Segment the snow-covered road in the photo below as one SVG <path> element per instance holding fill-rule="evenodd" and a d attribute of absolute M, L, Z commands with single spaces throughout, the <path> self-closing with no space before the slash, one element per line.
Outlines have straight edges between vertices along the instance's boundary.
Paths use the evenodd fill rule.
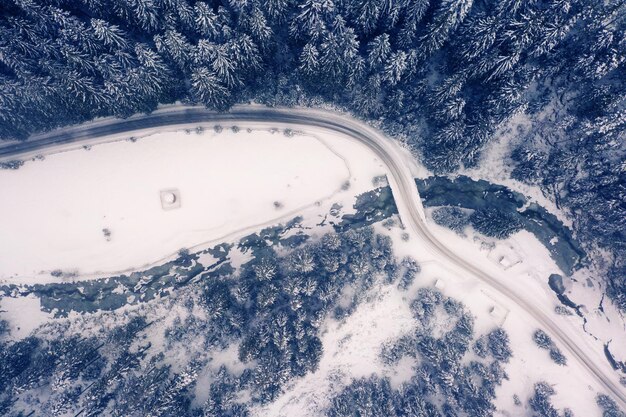
<path fill-rule="evenodd" d="M 500 271 L 496 269 L 469 259 L 451 250 L 432 233 L 427 226 L 423 209 L 406 154 L 396 143 L 378 131 L 355 119 L 326 111 L 311 109 L 268 108 L 259 106 L 242 106 L 233 108 L 229 113 L 215 113 L 199 107 L 167 106 L 149 115 L 136 116 L 125 120 L 105 119 L 36 136 L 26 142 L 0 147 L 0 162 L 18 158 L 33 157 L 44 148 L 103 142 L 122 135 L 130 136 L 136 131 L 157 130 L 165 126 L 186 125 L 193 123 L 229 123 L 244 122 L 273 123 L 297 127 L 325 129 L 346 135 L 368 146 L 387 166 L 391 174 L 389 181 L 402 221 L 407 228 L 422 239 L 431 254 L 454 269 L 460 275 L 473 276 L 497 293 L 504 302 L 537 322 L 538 326 L 546 330 L 571 358 L 581 367 L 585 369 L 608 394 L 612 395 L 622 408 L 626 408 L 626 388 L 619 384 L 618 377 L 602 357 L 602 353 L 590 348 L 576 329 L 559 324 L 550 316 L 550 312 L 536 305 L 533 299 L 508 286 Z"/>

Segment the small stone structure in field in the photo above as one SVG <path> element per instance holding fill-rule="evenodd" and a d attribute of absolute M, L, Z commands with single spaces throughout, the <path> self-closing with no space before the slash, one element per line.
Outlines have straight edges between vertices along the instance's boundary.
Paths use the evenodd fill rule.
<path fill-rule="evenodd" d="M 164 210 L 170 210 L 175 209 L 180 207 L 181 205 L 180 191 L 177 189 L 165 189 L 160 191 L 160 198 L 163 211 Z"/>

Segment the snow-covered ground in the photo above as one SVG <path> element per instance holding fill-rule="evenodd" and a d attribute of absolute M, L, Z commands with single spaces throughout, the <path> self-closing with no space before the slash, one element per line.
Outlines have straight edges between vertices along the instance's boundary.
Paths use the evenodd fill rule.
<path fill-rule="evenodd" d="M 329 405 L 329 400 L 354 378 L 368 377 L 373 374 L 384 375 L 385 369 L 379 356 L 381 347 L 384 343 L 407 334 L 416 326 L 407 301 L 407 294 L 401 292 L 394 286 L 375 287 L 371 292 L 372 298 L 360 306 L 344 321 L 329 319 L 324 325 L 321 339 L 323 346 L 323 355 L 317 370 L 293 382 L 278 399 L 266 406 L 258 407 L 252 414 L 259 416 L 292 416 L 296 415 L 311 416 L 322 415 L 323 410 Z M 402 371 L 390 376 L 396 383 L 402 380 Z M 408 378 L 412 375 L 411 364 L 407 364 Z"/>
<path fill-rule="evenodd" d="M 583 328 L 583 319 L 575 315 L 569 316 L 557 315 L 553 308 L 560 304 L 548 284 L 548 276 L 553 273 L 563 274 L 551 258 L 547 249 L 530 233 L 523 230 L 502 241 L 485 237 L 468 228 L 464 238 L 430 221 L 429 226 L 432 232 L 448 246 L 480 263 L 486 269 L 497 268 L 501 271 L 499 275 L 516 291 L 534 300 L 534 306 L 548 314 L 579 344 L 596 363 L 606 366 L 607 362 L 602 351 L 604 342 L 613 339 L 611 346 L 620 358 L 626 345 L 626 335 L 623 318 L 606 299 L 605 313 L 601 315 L 596 311 L 589 315 L 583 308 L 583 312 L 588 318 L 586 328 L 597 331 L 596 337 L 586 334 Z M 550 359 L 547 351 L 539 349 L 532 339 L 532 333 L 540 326 L 533 321 L 529 321 L 517 306 L 508 304 L 487 288 L 469 279 L 461 279 L 456 273 L 442 271 L 434 274 L 446 283 L 443 293 L 460 300 L 476 315 L 479 323 L 489 316 L 500 323 L 509 334 L 514 355 L 510 363 L 505 368 L 511 378 L 498 388 L 498 405 L 503 410 L 510 410 L 513 406 L 512 395 L 517 394 L 522 400 L 531 395 L 534 383 L 543 380 L 553 385 L 557 393 L 553 398 L 553 403 L 559 408 L 570 407 L 576 415 L 594 416 L 600 413 L 595 403 L 595 395 L 605 392 L 588 376 L 587 371 L 574 360 L 568 360 L 567 366 L 559 366 Z M 571 291 L 566 291 L 577 302 L 594 311 L 601 296 L 595 292 L 579 291 L 574 298 Z M 427 262 L 423 272 L 427 273 L 432 266 Z M 566 286 L 571 288 L 571 283 L 565 278 Z M 499 415 L 516 415 L 503 412 Z M 435 260 L 434 265 L 441 268 Z"/>
<path fill-rule="evenodd" d="M 378 297 L 361 306 L 344 323 L 328 323 L 324 339 L 324 355 L 316 372 L 294 382 L 287 391 L 272 404 L 256 410 L 256 415 L 285 416 L 305 410 L 307 415 L 317 415 L 329 402 L 329 393 L 339 391 L 352 377 L 357 378 L 371 374 L 390 376 L 392 382 L 398 382 L 411 373 L 412 361 L 400 365 L 392 372 L 368 352 L 380 349 L 384 343 L 411 330 L 410 313 L 405 310 L 406 304 L 418 287 L 435 286 L 447 295 L 460 300 L 470 309 L 476 319 L 475 330 L 480 335 L 501 326 L 509 333 L 514 356 L 505 368 L 510 378 L 497 389 L 497 416 L 530 415 L 526 401 L 532 396 L 535 382 L 546 381 L 557 391 L 551 400 L 558 409 L 571 408 L 575 415 L 600 416 L 601 412 L 595 402 L 596 395 L 606 393 L 590 376 L 589 372 L 574 359 L 569 357 L 567 366 L 560 366 L 551 360 L 547 351 L 538 348 L 531 336 L 540 326 L 520 309 L 472 277 L 464 276 L 441 260 L 432 258 L 423 243 L 411 234 L 406 241 L 406 230 L 395 228 L 388 233 L 392 236 L 397 257 L 410 256 L 418 260 L 423 267 L 416 284 L 407 294 L 401 295 L 393 288 L 385 289 Z M 429 227 L 438 239 L 482 267 L 507 280 L 507 284 L 534 301 L 535 306 L 560 324 L 579 346 L 583 346 L 593 361 L 607 369 L 607 362 L 602 351 L 604 342 L 611 341 L 611 349 L 618 360 L 625 360 L 626 337 L 624 317 L 605 298 L 602 312 L 599 307 L 603 292 L 597 285 L 589 285 L 590 271 L 582 270 L 573 277 L 575 281 L 565 278 L 567 293 L 576 303 L 583 304 L 586 326 L 580 317 L 556 315 L 554 308 L 560 303 L 547 284 L 549 275 L 553 273 L 564 275 L 552 259 L 548 251 L 534 235 L 523 230 L 502 241 L 486 238 L 469 228 L 464 238 L 428 219 Z M 571 226 L 571 220 L 537 189 L 510 179 L 504 163 L 504 149 L 507 144 L 503 141 L 490 148 L 477 168 L 463 171 L 464 175 L 504 185 L 527 196 L 553 213 L 566 225 Z M 409 166 L 416 177 L 425 177 L 431 174 L 418 163 Z M 520 409 L 514 404 L 513 395 L 519 396 L 523 403 Z M 386 232 L 379 226 L 378 232 Z"/>
<path fill-rule="evenodd" d="M 572 219 L 556 206 L 555 202 L 546 196 L 539 187 L 526 184 L 511 178 L 512 167 L 509 162 L 509 155 L 513 146 L 518 143 L 514 143 L 520 132 L 528 128 L 530 122 L 526 116 L 520 113 L 516 115 L 503 127 L 498 132 L 497 139 L 490 143 L 483 152 L 477 166 L 472 168 L 464 168 L 458 171 L 458 175 L 464 175 L 476 180 L 485 180 L 495 184 L 503 185 L 514 191 L 521 193 L 528 198 L 530 202 L 535 202 L 557 217 L 565 226 L 572 227 Z"/>
<path fill-rule="evenodd" d="M 388 230 L 378 223 L 377 232 L 390 235 L 394 243 L 394 252 L 399 259 L 408 255 L 418 260 L 422 268 L 413 285 L 405 293 L 392 286 L 381 286 L 373 289 L 368 300 L 359 306 L 351 316 L 341 321 L 329 319 L 323 327 L 323 355 L 316 371 L 292 382 L 281 396 L 270 404 L 254 409 L 253 414 L 259 416 L 323 415 L 323 410 L 329 406 L 331 398 L 354 379 L 373 375 L 388 376 L 395 387 L 413 374 L 414 361 L 407 357 L 391 368 L 384 364 L 378 355 L 384 344 L 413 331 L 416 323 L 408 306 L 420 287 L 436 287 L 446 295 L 461 301 L 475 317 L 475 334 L 485 334 L 500 326 L 509 334 L 514 355 L 504 369 L 510 377 L 497 388 L 496 416 L 531 415 L 526 401 L 532 396 L 535 382 L 545 381 L 552 385 L 557 393 L 551 400 L 558 409 L 571 408 L 576 415 L 600 416 L 601 412 L 595 403 L 596 395 L 603 392 L 589 376 L 587 371 L 570 357 L 567 366 L 559 366 L 550 359 L 548 352 L 537 347 L 531 336 L 540 327 L 517 307 L 509 304 L 483 284 L 472 277 L 462 275 L 437 259 L 433 259 L 414 236 L 405 237 L 406 231 L 397 226 Z M 539 307 L 550 312 L 558 302 L 547 285 L 547 275 L 559 271 L 543 245 L 531 233 L 521 232 L 504 241 L 489 246 L 470 229 L 465 239 L 448 230 L 430 223 L 435 234 L 457 250 L 473 255 L 473 259 L 483 266 L 500 268 L 508 281 L 517 282 L 516 288 L 535 296 Z M 588 345 L 591 351 L 601 354 L 601 345 L 596 344 L 581 330 L 578 317 L 559 317 L 552 313 L 566 327 L 579 334 L 580 342 Z M 515 265 L 503 265 L 499 262 L 501 253 L 516 253 L 518 257 Z M 615 344 L 624 343 L 623 332 L 615 332 Z M 522 401 L 521 407 L 514 404 L 513 395 L 517 395 Z M 598 361 L 605 361 L 601 355 L 596 355 Z"/>
<path fill-rule="evenodd" d="M 31 332 L 45 322 L 51 319 L 52 315 L 41 311 L 41 306 L 40 299 L 34 295 L 13 298 L 9 297 L 0 298 L 0 319 L 4 320 L 8 323 L 10 336 L 14 339 L 21 339 L 28 336 Z"/>
<path fill-rule="evenodd" d="M 386 173 L 385 167 L 366 147 L 348 139 L 318 131 L 292 137 L 255 125 L 249 133 L 244 124 L 238 134 L 226 129 L 217 135 L 212 129 L 202 133 L 169 132 L 139 139 L 136 143 L 121 141 L 47 155 L 45 160 L 29 162 L 17 171 L 0 171 L 0 186 L 10 197 L 1 207 L 0 228 L 10 231 L 0 245 L 0 274 L 7 282 L 27 282 L 56 280 L 47 273 L 33 276 L 43 270 L 76 270 L 82 274 L 139 267 L 171 255 L 182 247 L 198 247 L 209 242 L 236 241 L 236 231 L 251 231 L 306 212 L 305 225 L 314 229 L 335 201 L 348 210 L 356 195 L 372 189 L 372 178 Z M 408 255 L 418 260 L 423 268 L 414 286 L 406 293 L 385 286 L 344 322 L 327 321 L 322 339 L 324 352 L 317 371 L 293 382 L 275 402 L 255 411 L 257 415 L 314 415 L 327 405 L 331 393 L 346 385 L 350 379 L 375 373 L 390 376 L 396 384 L 406 377 L 413 363 L 403 363 L 395 370 L 385 369 L 377 356 L 382 344 L 412 330 L 412 318 L 407 304 L 419 286 L 437 286 L 445 294 L 461 300 L 475 316 L 477 333 L 485 333 L 500 325 L 510 334 L 514 355 L 505 369 L 511 378 L 498 388 L 498 416 L 527 414 L 511 412 L 514 394 L 527 401 L 534 383 L 543 380 L 554 385 L 557 392 L 552 401 L 559 407 L 571 407 L 576 415 L 592 416 L 601 414 L 595 403 L 595 396 L 602 392 L 586 370 L 572 360 L 564 368 L 551 361 L 546 351 L 536 347 L 531 335 L 539 326 L 517 307 L 488 289 L 486 285 L 433 258 L 422 242 L 397 226 L 388 231 L 378 225 L 377 230 L 391 235 L 398 258 Z M 429 221 L 429 228 L 445 244 L 506 280 L 507 284 L 534 301 L 538 309 L 550 315 L 599 363 L 605 363 L 601 341 L 584 334 L 579 317 L 558 316 L 553 312 L 557 301 L 547 284 L 548 275 L 560 272 L 547 251 L 533 235 L 522 231 L 503 241 L 480 240 L 470 229 L 465 239 Z M 611 347 L 626 346 L 622 319 L 605 302 L 605 313 L 589 323 L 599 334 L 612 338 Z M 162 211 L 159 190 L 178 188 L 181 208 Z M 0 307 L 11 312 L 1 315 L 16 329 L 19 325 L 20 304 L 5 298 Z M 216 363 L 236 363 L 234 346 L 215 358 Z M 595 307 L 599 293 L 595 291 L 587 304 Z M 494 180 L 477 169 L 473 176 Z M 110 242 L 103 236 L 103 228 L 111 229 Z M 22 328 L 29 332 L 36 320 Z M 585 296 L 575 292 L 577 303 Z M 34 307 L 32 300 L 23 303 Z M 109 161 L 115 159 L 115 170 Z"/>
<path fill-rule="evenodd" d="M 4 231 L 0 249 L 0 279 L 15 283 L 55 281 L 49 272 L 62 270 L 65 279 L 75 274 L 83 278 L 136 269 L 164 260 L 182 248 L 197 248 L 202 245 L 223 240 L 237 232 L 250 232 L 294 215 L 304 209 L 342 193 L 350 197 L 370 189 L 372 177 L 385 172 L 367 148 L 340 135 L 308 134 L 284 135 L 282 129 L 254 129 L 239 124 L 239 133 L 227 128 L 217 134 L 211 126 L 198 134 L 195 130 L 153 133 L 134 142 L 121 140 L 85 148 L 54 150 L 43 159 L 31 160 L 18 170 L 0 170 L 0 186 L 6 197 L 0 207 L 0 230 Z M 164 190 L 178 190 L 180 207 L 164 211 L 160 193 Z"/>

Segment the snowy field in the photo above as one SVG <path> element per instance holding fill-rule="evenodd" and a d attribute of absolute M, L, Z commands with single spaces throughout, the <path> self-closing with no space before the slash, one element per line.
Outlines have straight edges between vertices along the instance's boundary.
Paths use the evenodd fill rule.
<path fill-rule="evenodd" d="M 0 188 L 8 197 L 0 207 L 0 230 L 4 231 L 0 249 L 0 280 L 15 282 L 47 282 L 55 279 L 49 274 L 62 272 L 66 279 L 75 276 L 83 278 L 134 270 L 163 261 L 183 248 L 195 249 L 204 245 L 245 234 L 294 215 L 306 208 L 343 193 L 352 196 L 371 188 L 371 178 L 384 172 L 373 153 L 350 139 L 336 135 L 312 134 L 285 135 L 282 129 L 258 129 L 258 125 L 249 127 L 239 125 L 240 130 L 227 128 L 217 134 L 211 126 L 199 133 L 194 130 L 154 133 L 135 141 L 121 140 L 83 148 L 53 150 L 43 158 L 29 161 L 18 170 L 0 170 Z M 175 190 L 176 201 L 168 206 L 169 190 Z"/>

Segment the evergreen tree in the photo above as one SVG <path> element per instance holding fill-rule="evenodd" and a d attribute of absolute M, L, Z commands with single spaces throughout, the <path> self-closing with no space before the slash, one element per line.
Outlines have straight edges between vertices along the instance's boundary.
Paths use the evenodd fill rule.
<path fill-rule="evenodd" d="M 193 72 L 191 79 L 191 94 L 194 99 L 208 107 L 212 108 L 223 109 L 228 104 L 229 92 L 227 88 L 223 85 L 221 83 L 217 75 L 205 67 L 201 67 Z"/>
<path fill-rule="evenodd" d="M 508 237 L 522 228 L 520 220 L 514 215 L 505 213 L 493 208 L 487 208 L 485 209 L 476 210 L 470 217 L 471 224 L 476 230 L 488 236 L 494 237 L 499 239 L 503 239 Z"/>
<path fill-rule="evenodd" d="M 197 33 L 204 38 L 213 39 L 217 37 L 220 32 L 218 18 L 209 5 L 204 2 L 197 2 L 194 6 L 194 20 L 196 27 Z"/>
<path fill-rule="evenodd" d="M 116 26 L 112 25 L 101 19 L 92 18 L 90 23 L 95 37 L 105 45 L 112 48 L 119 49 L 126 49 L 128 46 L 128 42 L 126 38 L 126 34 Z"/>
<path fill-rule="evenodd" d="M 444 42 L 448 39 L 449 35 L 461 24 L 468 13 L 473 3 L 473 0 L 443 0 L 434 12 L 432 21 L 426 28 L 427 32 L 423 39 L 424 47 L 429 54 L 434 52 L 443 46 Z"/>

